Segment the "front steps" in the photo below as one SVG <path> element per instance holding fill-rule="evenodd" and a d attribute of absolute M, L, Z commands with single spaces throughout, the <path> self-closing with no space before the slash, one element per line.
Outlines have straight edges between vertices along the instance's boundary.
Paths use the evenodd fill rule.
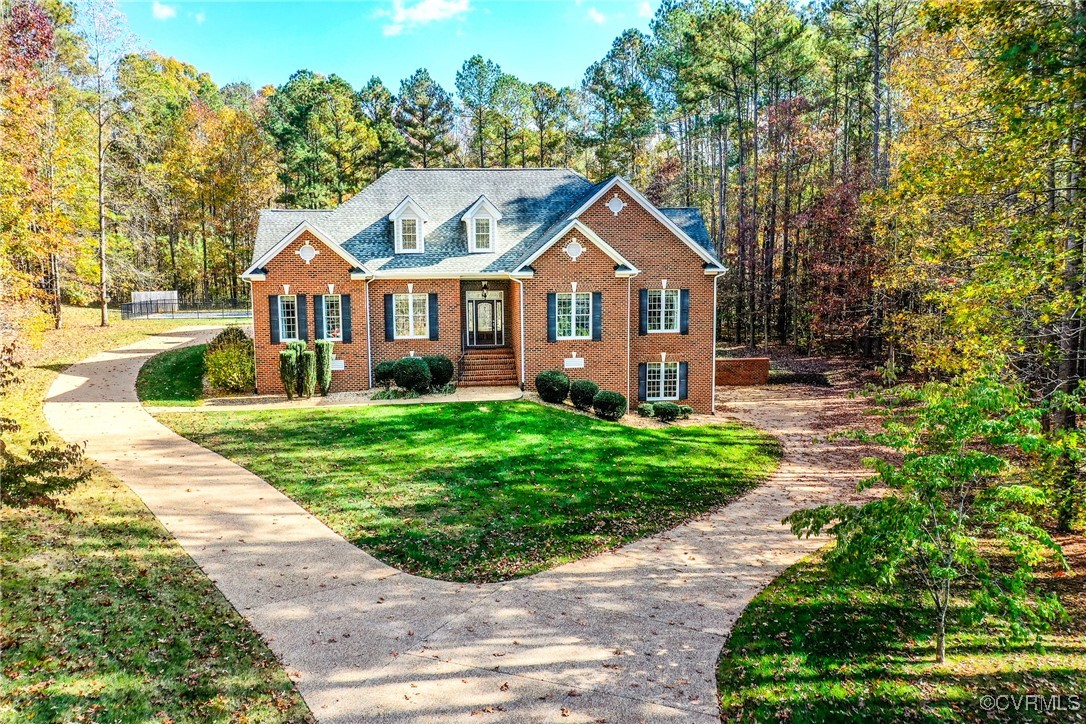
<path fill-rule="evenodd" d="M 514 355 L 511 347 L 472 348 L 466 351 L 462 363 L 461 377 L 458 384 L 465 387 L 480 386 L 517 386 L 519 382 Z"/>

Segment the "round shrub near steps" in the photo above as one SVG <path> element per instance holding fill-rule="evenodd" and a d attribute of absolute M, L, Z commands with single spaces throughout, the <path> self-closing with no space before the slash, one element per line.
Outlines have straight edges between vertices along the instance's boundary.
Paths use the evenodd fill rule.
<path fill-rule="evenodd" d="M 671 422 L 679 418 L 681 411 L 679 405 L 671 402 L 658 402 L 653 405 L 655 417 L 664 423 Z"/>
<path fill-rule="evenodd" d="M 627 412 L 627 401 L 624 395 L 613 391 L 601 390 L 595 396 L 593 400 L 593 406 L 596 416 L 604 420 L 617 421 Z"/>
<path fill-rule="evenodd" d="M 374 368 L 374 372 L 375 382 L 384 385 L 387 389 L 395 380 L 395 374 L 396 360 L 387 360 L 378 363 Z"/>
<path fill-rule="evenodd" d="M 422 357 L 406 357 L 395 362 L 394 377 L 397 386 L 403 389 L 420 393 L 426 392 L 432 384 L 432 377 L 429 366 Z"/>
<path fill-rule="evenodd" d="M 637 412 L 640 417 L 647 418 L 651 418 L 655 416 L 653 404 L 649 403 L 640 403 L 637 408 Z"/>
<path fill-rule="evenodd" d="M 536 376 L 535 385 L 540 396 L 544 401 L 556 404 L 563 404 L 570 392 L 570 380 L 566 374 L 557 370 L 546 370 L 541 372 Z"/>
<path fill-rule="evenodd" d="M 588 411 L 592 409 L 594 396 L 599 392 L 599 385 L 589 380 L 575 380 L 570 385 L 570 397 L 572 402 L 577 409 L 584 411 Z"/>
<path fill-rule="evenodd" d="M 442 355 L 429 356 L 423 358 L 430 370 L 433 387 L 442 387 L 450 382 L 454 373 L 454 367 L 452 361 L 447 357 Z"/>

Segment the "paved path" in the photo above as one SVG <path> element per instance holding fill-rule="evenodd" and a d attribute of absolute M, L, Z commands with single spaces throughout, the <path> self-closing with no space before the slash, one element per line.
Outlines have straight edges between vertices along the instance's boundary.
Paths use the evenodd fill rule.
<path fill-rule="evenodd" d="M 87 359 L 58 376 L 44 409 L 51 425 L 68 441 L 87 441 L 88 452 L 133 488 L 225 595 L 265 638 L 320 721 L 709 722 L 717 720 L 715 663 L 728 630 L 749 600 L 784 568 L 818 547 L 819 541 L 798 541 L 778 522 L 795 507 L 847 497 L 856 479 L 857 451 L 813 440 L 846 403 L 823 390 L 759 391 L 725 403 L 723 410 L 781 435 L 787 449 L 784 465 L 768 482 L 727 507 L 688 524 L 609 553 L 505 584 L 467 585 L 428 580 L 396 571 L 350 544 L 255 475 L 169 431 L 140 407 L 133 388 L 138 369 L 148 357 L 171 347 L 205 340 L 210 333 L 189 330 L 161 335 Z"/>

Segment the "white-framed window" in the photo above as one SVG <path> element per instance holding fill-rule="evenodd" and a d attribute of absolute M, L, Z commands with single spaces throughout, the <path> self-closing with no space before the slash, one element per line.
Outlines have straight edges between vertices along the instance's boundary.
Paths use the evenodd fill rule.
<path fill-rule="evenodd" d="M 396 221 L 397 233 L 397 253 L 422 253 L 424 249 L 422 237 L 421 222 L 419 219 L 412 217 L 402 217 Z"/>
<path fill-rule="evenodd" d="M 338 295 L 326 295 L 323 297 L 324 311 L 324 323 L 323 338 L 328 340 L 337 341 L 342 341 L 343 337 L 342 318 L 342 296 Z"/>
<path fill-rule="evenodd" d="M 647 310 L 648 316 L 647 326 L 648 332 L 680 332 L 680 290 L 676 289 L 648 290 L 648 306 Z"/>
<path fill-rule="evenodd" d="M 493 241 L 492 226 L 493 222 L 490 218 L 481 217 L 472 219 L 472 229 L 473 233 L 472 244 L 472 251 L 477 252 L 488 252 L 493 250 Z"/>
<path fill-rule="evenodd" d="M 561 339 L 591 339 L 592 297 L 591 292 L 577 292 L 575 293 L 556 293 L 556 338 Z"/>
<path fill-rule="evenodd" d="M 295 295 L 280 295 L 278 298 L 279 309 L 280 341 L 284 342 L 298 340 L 298 316 L 297 299 Z"/>
<path fill-rule="evenodd" d="M 646 397 L 648 401 L 679 400 L 679 362 L 656 362 L 646 364 Z"/>
<path fill-rule="evenodd" d="M 393 307 L 394 335 L 396 339 L 423 338 L 429 338 L 429 313 L 428 304 L 429 296 L 425 293 L 393 294 Z"/>

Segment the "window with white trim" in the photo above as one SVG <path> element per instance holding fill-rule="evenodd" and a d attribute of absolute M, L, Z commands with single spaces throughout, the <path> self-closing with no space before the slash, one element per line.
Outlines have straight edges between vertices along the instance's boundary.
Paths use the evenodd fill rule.
<path fill-rule="evenodd" d="M 423 251 L 420 235 L 420 220 L 410 217 L 405 217 L 397 220 L 398 234 L 398 251 L 402 253 L 418 253 Z"/>
<path fill-rule="evenodd" d="M 284 342 L 298 340 L 298 317 L 297 300 L 295 295 L 282 295 L 278 296 L 279 311 L 280 341 Z"/>
<path fill-rule="evenodd" d="M 342 306 L 341 295 L 326 295 L 323 297 L 324 311 L 324 323 L 323 338 L 328 340 L 337 341 L 342 341 L 343 337 L 342 318 Z"/>
<path fill-rule="evenodd" d="M 556 293 L 556 335 L 558 339 L 591 339 L 592 297 L 591 292 L 577 292 L 575 293 Z"/>
<path fill-rule="evenodd" d="M 664 290 L 648 290 L 648 313 L 647 328 L 648 332 L 680 332 L 680 290 L 676 289 Z"/>
<path fill-rule="evenodd" d="M 393 305 L 394 335 L 396 339 L 423 338 L 429 338 L 428 322 L 429 318 L 428 302 L 429 298 L 427 293 L 418 294 L 393 294 Z"/>
<path fill-rule="evenodd" d="M 650 401 L 669 400 L 679 400 L 679 362 L 656 362 L 646 364 L 646 400 Z"/>
<path fill-rule="evenodd" d="M 492 219 L 483 217 L 481 218 L 473 218 L 472 223 L 473 230 L 472 251 L 479 252 L 488 252 L 493 250 L 492 241 Z"/>

